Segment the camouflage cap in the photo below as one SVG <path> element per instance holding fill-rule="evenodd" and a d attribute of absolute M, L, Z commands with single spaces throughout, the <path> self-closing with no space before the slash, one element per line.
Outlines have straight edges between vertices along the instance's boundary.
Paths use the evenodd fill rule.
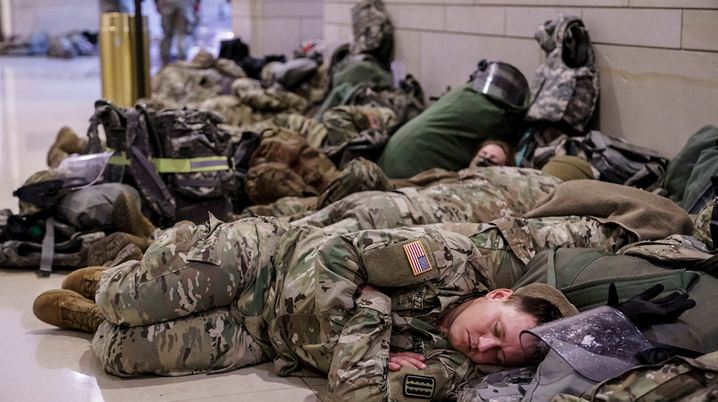
<path fill-rule="evenodd" d="M 574 315 L 578 313 L 578 309 L 569 301 L 561 291 L 549 285 L 541 283 L 533 283 L 515 290 L 514 294 L 541 299 L 548 302 L 557 308 L 563 317 L 566 317 Z"/>

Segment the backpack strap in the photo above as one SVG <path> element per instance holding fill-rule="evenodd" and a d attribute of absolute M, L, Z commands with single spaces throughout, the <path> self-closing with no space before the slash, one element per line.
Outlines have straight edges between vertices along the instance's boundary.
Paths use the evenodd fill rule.
<path fill-rule="evenodd" d="M 138 189 L 151 208 L 163 218 L 174 220 L 176 209 L 176 201 L 148 157 L 151 151 L 147 136 L 147 123 L 142 121 L 146 115 L 136 110 L 131 110 L 128 114 L 127 138 L 125 151 L 129 158 L 129 170 L 134 178 Z"/>
<path fill-rule="evenodd" d="M 714 203 L 711 215 L 710 225 L 710 229 L 711 237 L 713 241 L 714 248 L 718 246 L 718 176 L 712 176 L 711 179 L 715 196 L 713 203 Z"/>
<path fill-rule="evenodd" d="M 49 276 L 52 271 L 52 265 L 54 257 L 55 240 L 54 231 L 54 219 L 50 216 L 45 222 L 45 234 L 42 241 L 41 254 L 41 261 L 39 269 L 39 274 L 42 276 Z"/>
<path fill-rule="evenodd" d="M 555 264 L 556 248 L 553 247 L 547 251 L 547 284 L 552 287 L 556 288 L 557 286 L 556 275 Z"/>

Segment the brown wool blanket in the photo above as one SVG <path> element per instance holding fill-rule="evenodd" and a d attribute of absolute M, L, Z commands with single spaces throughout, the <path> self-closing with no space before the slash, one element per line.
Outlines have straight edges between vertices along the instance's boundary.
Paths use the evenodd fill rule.
<path fill-rule="evenodd" d="M 640 240 L 647 240 L 664 238 L 672 234 L 692 234 L 692 223 L 688 214 L 671 200 L 633 187 L 594 180 L 573 180 L 561 184 L 534 209 L 525 214 L 523 218 L 533 218 L 570 215 L 591 216 L 604 223 L 608 222 L 618 224 L 636 234 Z"/>

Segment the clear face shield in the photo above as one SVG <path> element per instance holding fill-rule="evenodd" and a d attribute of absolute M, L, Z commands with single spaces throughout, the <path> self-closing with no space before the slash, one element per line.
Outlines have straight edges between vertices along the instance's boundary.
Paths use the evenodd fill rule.
<path fill-rule="evenodd" d="M 519 110 L 527 109 L 530 94 L 528 82 L 522 73 L 517 69 L 509 64 L 501 62 L 488 62 L 486 59 L 479 62 L 477 70 L 472 74 L 473 86 L 476 91 L 484 94 L 506 106 Z"/>
<path fill-rule="evenodd" d="M 654 347 L 641 333 L 629 319 L 616 309 L 604 306 L 582 312 L 576 315 L 558 320 L 524 331 L 521 337 L 530 336 L 538 338 L 541 342 L 541 346 L 549 348 L 562 357 L 572 368 L 585 377 L 595 382 L 599 382 L 622 373 L 640 363 L 636 357 L 638 353 Z"/>

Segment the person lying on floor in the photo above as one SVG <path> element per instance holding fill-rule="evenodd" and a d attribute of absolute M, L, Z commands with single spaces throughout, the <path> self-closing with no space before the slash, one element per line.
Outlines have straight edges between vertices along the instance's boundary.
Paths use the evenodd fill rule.
<path fill-rule="evenodd" d="M 452 172 L 441 169 L 433 169 L 407 179 L 388 179 L 377 165 L 368 160 L 358 159 L 349 163 L 318 197 L 284 197 L 271 204 L 251 206 L 236 218 L 252 216 L 283 216 L 293 221 L 314 213 L 311 222 L 332 223 L 344 218 L 347 213 L 366 208 L 398 209 L 415 208 L 413 215 L 422 215 L 416 219 L 395 219 L 405 225 L 453 221 L 487 222 L 502 216 L 519 216 L 533 208 L 562 181 L 594 178 L 590 166 L 585 160 L 570 156 L 560 157 L 546 165 L 542 171 L 534 169 L 503 166 L 470 167 L 459 172 Z"/>
<path fill-rule="evenodd" d="M 185 222 L 161 233 L 140 261 L 130 261 L 111 269 L 88 268 L 69 275 L 63 286 L 72 290 L 51 290 L 40 295 L 33 306 L 36 317 L 53 325 L 95 332 L 92 347 L 107 372 L 123 377 L 145 374 L 178 375 L 229 370 L 273 360 L 279 375 L 327 375 L 333 398 L 343 400 L 401 399 L 405 385 L 429 380 L 432 399 L 449 398 L 462 380 L 482 369 L 481 365 L 521 365 L 533 355 L 532 345 L 519 343 L 519 332 L 575 311 L 560 293 L 545 285 L 531 284 L 514 292 L 507 288 L 536 250 L 554 246 L 597 247 L 613 251 L 630 242 L 686 231 L 688 215 L 669 220 L 659 214 L 655 222 L 640 227 L 646 216 L 603 223 L 591 217 L 503 218 L 491 224 L 459 223 L 364 231 L 342 234 L 318 227 L 285 224 L 271 217 L 249 218 L 225 224 L 214 219 L 201 226 Z"/>

